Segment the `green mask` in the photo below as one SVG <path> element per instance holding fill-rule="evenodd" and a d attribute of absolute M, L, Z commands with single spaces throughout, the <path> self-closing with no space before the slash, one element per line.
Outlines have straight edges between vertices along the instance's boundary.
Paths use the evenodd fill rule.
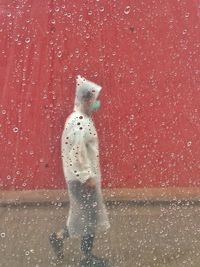
<path fill-rule="evenodd" d="M 101 104 L 100 100 L 99 100 L 95 101 L 95 102 L 91 104 L 91 109 L 92 111 L 96 111 L 100 108 Z"/>

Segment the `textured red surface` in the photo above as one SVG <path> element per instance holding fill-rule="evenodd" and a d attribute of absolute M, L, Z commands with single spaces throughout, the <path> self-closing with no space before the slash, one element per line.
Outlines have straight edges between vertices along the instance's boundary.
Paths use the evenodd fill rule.
<path fill-rule="evenodd" d="M 103 104 L 102 108 L 95 116 L 100 142 L 103 183 L 104 187 L 129 187 L 200 186 L 200 34 L 200 18 L 199 1 L 191 0 L 155 1 L 109 1 L 105 0 L 97 1 L 46 1 L 11 1 L 5 0 L 0 2 L 0 149 L 0 188 L 8 190 L 18 189 L 61 188 L 65 187 L 60 155 L 60 137 L 65 120 L 73 108 L 73 99 L 76 75 L 80 74 L 103 86 L 101 100 Z"/>

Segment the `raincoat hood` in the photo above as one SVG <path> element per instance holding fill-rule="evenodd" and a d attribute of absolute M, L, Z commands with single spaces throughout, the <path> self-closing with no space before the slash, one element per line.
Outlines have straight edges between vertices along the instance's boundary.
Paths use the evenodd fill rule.
<path fill-rule="evenodd" d="M 90 93 L 92 93 L 94 96 L 93 101 L 96 101 L 102 88 L 101 86 L 91 81 L 90 81 L 79 75 L 78 75 L 76 79 L 76 92 L 75 99 L 75 103 L 74 107 L 77 111 L 84 100 L 84 96 L 85 97 Z"/>

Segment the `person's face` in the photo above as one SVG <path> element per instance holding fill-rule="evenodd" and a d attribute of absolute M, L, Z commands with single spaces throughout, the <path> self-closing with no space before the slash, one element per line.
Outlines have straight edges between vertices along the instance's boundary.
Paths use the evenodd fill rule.
<path fill-rule="evenodd" d="M 85 99 L 83 102 L 83 108 L 85 113 L 90 114 L 92 113 L 91 106 L 94 101 L 95 101 L 95 97 L 93 95 L 93 97 L 89 99 Z"/>

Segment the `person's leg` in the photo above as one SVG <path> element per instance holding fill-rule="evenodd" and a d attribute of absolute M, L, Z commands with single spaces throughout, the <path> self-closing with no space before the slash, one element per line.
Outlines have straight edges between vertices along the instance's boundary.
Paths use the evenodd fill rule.
<path fill-rule="evenodd" d="M 94 242 L 97 223 L 98 209 L 98 202 L 97 197 L 96 190 L 90 190 L 83 188 L 82 195 L 82 201 L 83 205 L 82 206 L 84 211 L 85 217 L 85 222 L 86 224 L 84 228 L 84 233 L 81 240 L 81 246 L 82 258 L 80 262 L 80 267 L 90 266 L 105 267 L 106 265 L 106 261 L 102 258 L 93 255 L 92 252 Z"/>
<path fill-rule="evenodd" d="M 89 235 L 84 235 L 81 240 L 81 251 L 85 257 L 89 257 L 87 256 L 91 255 L 91 252 L 93 248 L 94 238 L 95 238 L 95 234 L 87 234 Z"/>
<path fill-rule="evenodd" d="M 83 255 L 83 256 L 80 262 L 80 267 L 96 266 L 99 267 L 106 267 L 106 262 L 104 259 L 93 255 L 92 252 L 95 235 L 96 234 L 87 234 L 89 235 L 84 235 L 81 240 L 81 251 Z"/>
<path fill-rule="evenodd" d="M 55 232 L 51 234 L 49 238 L 50 242 L 51 245 L 58 260 L 62 260 L 64 257 L 64 239 L 69 237 L 69 233 L 67 228 L 66 226 L 58 232 L 57 233 Z"/>

